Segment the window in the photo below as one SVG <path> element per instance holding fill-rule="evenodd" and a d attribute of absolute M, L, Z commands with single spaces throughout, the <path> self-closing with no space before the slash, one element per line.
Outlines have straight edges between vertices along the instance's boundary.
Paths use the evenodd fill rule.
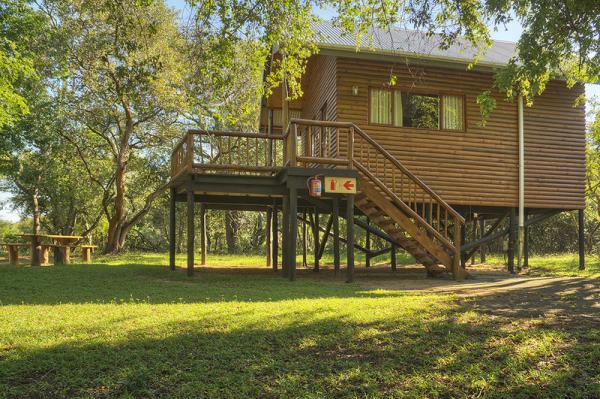
<path fill-rule="evenodd" d="M 413 93 L 397 90 L 373 89 L 370 92 L 370 123 L 403 127 L 451 130 L 464 130 L 464 101 L 463 96 Z"/>

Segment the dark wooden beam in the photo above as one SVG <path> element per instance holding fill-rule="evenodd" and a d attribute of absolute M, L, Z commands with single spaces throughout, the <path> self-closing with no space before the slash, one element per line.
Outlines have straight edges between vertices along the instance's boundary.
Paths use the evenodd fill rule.
<path fill-rule="evenodd" d="M 347 255 L 346 282 L 353 282 L 354 278 L 354 245 L 355 241 L 354 232 L 354 225 L 353 221 L 354 217 L 354 196 L 350 194 L 347 198 L 346 211 L 346 231 L 347 251 Z"/>
<path fill-rule="evenodd" d="M 390 252 L 391 262 L 391 267 L 392 271 L 396 271 L 397 267 L 397 249 L 396 245 L 392 245 L 391 254 Z"/>
<path fill-rule="evenodd" d="M 370 232 L 367 228 L 365 231 L 365 247 L 370 253 L 371 249 L 371 241 Z M 368 254 L 365 258 L 365 267 L 368 268 L 371 266 L 371 256 L 375 256 L 373 255 L 369 256 Z M 370 220 L 367 216 L 366 223 L 369 227 L 370 224 Z"/>
<path fill-rule="evenodd" d="M 269 269 L 272 265 L 272 224 L 273 210 L 269 207 L 266 211 L 266 217 L 265 240 L 266 261 L 266 265 Z"/>
<path fill-rule="evenodd" d="M 283 199 L 282 214 L 282 272 L 283 278 L 288 276 L 287 272 L 289 263 L 289 233 L 289 195 L 285 195 Z"/>
<path fill-rule="evenodd" d="M 485 219 L 486 218 L 480 217 L 479 221 L 480 227 L 479 229 L 480 235 L 478 238 L 479 239 L 483 238 L 485 234 L 485 227 L 486 221 L 485 223 Z M 480 260 L 481 264 L 486 262 L 486 248 L 485 244 L 481 244 L 479 248 L 480 248 Z"/>
<path fill-rule="evenodd" d="M 297 219 L 297 200 L 298 198 L 297 193 L 297 189 L 293 188 L 290 188 L 289 201 L 289 235 L 288 239 L 289 251 L 289 255 L 288 276 L 290 281 L 294 281 L 296 277 L 296 259 L 297 237 Z"/>
<path fill-rule="evenodd" d="M 326 245 L 331 232 L 331 230 L 333 223 L 333 215 L 332 213 L 329 217 L 325 230 L 325 233 L 322 239 L 319 247 L 318 258 L 321 259 L 324 253 L 325 247 Z"/>
<path fill-rule="evenodd" d="M 580 209 L 578 212 L 578 238 L 579 260 L 579 269 L 584 271 L 585 267 L 585 226 L 584 209 Z"/>
<path fill-rule="evenodd" d="M 206 216 L 207 218 L 206 211 L 206 206 L 203 204 L 201 204 L 200 209 L 200 221 L 201 243 L 201 265 L 206 267 L 207 261 L 207 231 Z"/>
<path fill-rule="evenodd" d="M 517 226 L 516 219 L 516 212 L 515 208 L 511 208 L 509 212 L 509 228 L 508 251 L 507 255 L 508 259 L 508 271 L 513 274 L 515 273 L 515 255 L 516 233 Z"/>
<path fill-rule="evenodd" d="M 176 260 L 176 256 L 175 252 L 176 248 L 176 201 L 175 199 L 176 193 L 174 188 L 170 188 L 170 193 L 169 219 L 169 264 L 170 270 L 175 270 Z"/>
<path fill-rule="evenodd" d="M 194 193 L 192 190 L 188 190 L 187 193 L 187 275 L 191 277 L 194 273 L 194 233 L 195 235 L 194 228 L 195 219 L 194 210 Z"/>
<path fill-rule="evenodd" d="M 278 213 L 277 208 L 273 207 L 272 231 L 272 238 L 273 236 L 272 245 L 272 253 L 271 257 L 272 261 L 272 267 L 273 271 L 278 271 L 278 261 L 279 243 L 278 220 Z"/>
<path fill-rule="evenodd" d="M 319 243 L 320 245 L 319 238 L 320 221 L 319 214 L 319 208 L 315 207 L 313 214 L 314 215 L 313 220 L 313 232 L 314 258 L 314 262 L 313 271 L 318 273 L 319 269 Z"/>
<path fill-rule="evenodd" d="M 306 209 L 303 213 L 303 218 L 305 219 L 301 221 L 302 239 L 302 266 L 306 268 L 308 267 L 307 262 L 308 244 L 307 239 L 308 233 L 307 224 L 305 221 L 307 216 Z"/>
<path fill-rule="evenodd" d="M 334 270 L 336 274 L 339 272 L 340 266 L 340 243 L 339 220 L 339 200 L 337 197 L 333 199 L 333 212 L 332 216 L 333 220 L 333 235 L 334 243 L 333 241 L 334 261 Z"/>

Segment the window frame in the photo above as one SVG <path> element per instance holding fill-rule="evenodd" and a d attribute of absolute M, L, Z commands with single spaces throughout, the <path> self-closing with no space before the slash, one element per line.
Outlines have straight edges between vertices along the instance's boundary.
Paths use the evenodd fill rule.
<path fill-rule="evenodd" d="M 466 132 L 467 128 L 467 117 L 466 96 L 464 93 L 460 93 L 449 91 L 443 91 L 425 88 L 409 88 L 397 87 L 389 88 L 385 87 L 369 86 L 367 103 L 368 113 L 368 125 L 373 126 L 389 127 L 399 129 L 408 129 L 428 131 L 457 132 Z M 415 127 L 397 126 L 396 123 L 394 114 L 395 104 L 395 98 L 394 91 L 404 92 L 410 94 L 422 95 L 437 96 L 439 100 L 439 128 L 435 129 L 429 128 Z M 391 94 L 391 123 L 389 124 L 375 123 L 371 122 L 371 96 L 373 90 L 389 91 Z M 463 125 L 462 129 L 443 129 L 444 121 L 443 103 L 442 98 L 444 96 L 452 96 L 461 98 L 463 106 Z"/>

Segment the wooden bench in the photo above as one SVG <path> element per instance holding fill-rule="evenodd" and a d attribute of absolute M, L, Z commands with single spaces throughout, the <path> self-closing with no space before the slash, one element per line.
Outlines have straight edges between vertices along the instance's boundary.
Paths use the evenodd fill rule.
<path fill-rule="evenodd" d="M 98 247 L 94 245 L 81 245 L 82 255 L 82 260 L 85 262 L 91 262 L 92 258 L 92 255 L 93 251 Z"/>
<path fill-rule="evenodd" d="M 21 247 L 29 247 L 30 245 L 31 244 L 23 243 L 0 243 L 0 245 L 4 245 L 7 247 L 9 256 L 9 263 L 12 265 L 17 265 L 18 263 L 19 255 L 18 251 L 20 246 Z"/>

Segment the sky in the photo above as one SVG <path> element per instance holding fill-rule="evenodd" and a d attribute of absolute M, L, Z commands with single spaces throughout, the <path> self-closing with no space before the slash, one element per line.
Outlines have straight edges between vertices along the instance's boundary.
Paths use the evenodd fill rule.
<path fill-rule="evenodd" d="M 496 31 L 492 32 L 492 37 L 494 40 L 517 41 L 521 35 L 522 29 L 518 22 L 513 21 L 512 23 Z M 10 204 L 10 194 L 4 192 L 0 192 L 0 219 L 14 222 L 19 220 L 19 216 L 18 212 L 12 210 Z M 166 0 L 166 4 L 180 11 L 184 14 L 187 6 L 185 0 Z M 600 98 L 600 85 L 586 85 L 586 96 L 589 98 L 596 97 Z M 328 11 L 317 11 L 317 14 L 321 17 L 325 19 L 331 18 L 332 14 Z"/>

